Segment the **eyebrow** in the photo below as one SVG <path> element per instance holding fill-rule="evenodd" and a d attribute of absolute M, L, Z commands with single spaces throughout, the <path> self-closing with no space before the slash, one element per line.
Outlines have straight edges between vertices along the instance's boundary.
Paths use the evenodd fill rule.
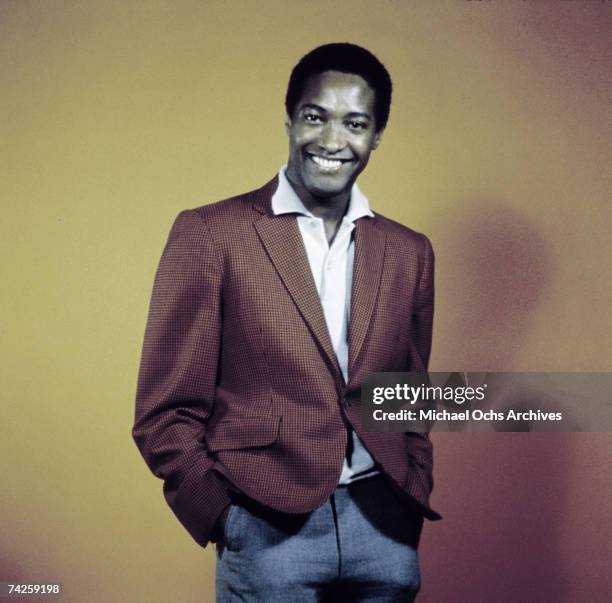
<path fill-rule="evenodd" d="M 304 103 L 300 108 L 300 110 L 306 109 L 311 108 L 309 109 L 314 109 L 324 113 L 329 112 L 323 107 L 314 103 Z M 359 117 L 371 120 L 373 118 L 370 114 L 363 112 L 350 112 L 345 116 L 355 118 Z"/>

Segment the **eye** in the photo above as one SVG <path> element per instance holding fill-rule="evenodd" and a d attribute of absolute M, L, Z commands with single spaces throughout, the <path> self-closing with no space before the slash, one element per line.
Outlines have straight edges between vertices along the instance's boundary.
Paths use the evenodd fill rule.
<path fill-rule="evenodd" d="M 354 120 L 348 121 L 348 125 L 351 129 L 356 130 L 363 130 L 367 129 L 368 125 L 366 122 L 362 121 Z"/>
<path fill-rule="evenodd" d="M 316 114 L 309 113 L 304 115 L 304 120 L 311 123 L 317 123 L 322 121 L 321 117 L 320 116 Z"/>

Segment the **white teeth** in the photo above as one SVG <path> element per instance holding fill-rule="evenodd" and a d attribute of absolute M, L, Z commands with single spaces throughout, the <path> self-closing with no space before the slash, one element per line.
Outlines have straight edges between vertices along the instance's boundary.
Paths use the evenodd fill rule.
<path fill-rule="evenodd" d="M 325 168 L 339 168 L 343 163 L 339 160 L 326 159 L 312 154 L 312 160 L 318 165 Z"/>

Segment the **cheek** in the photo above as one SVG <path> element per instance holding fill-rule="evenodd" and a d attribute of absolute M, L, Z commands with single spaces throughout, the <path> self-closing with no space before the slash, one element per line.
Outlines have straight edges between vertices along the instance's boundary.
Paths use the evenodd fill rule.
<path fill-rule="evenodd" d="M 298 126 L 293 130 L 290 138 L 293 149 L 299 150 L 306 145 L 311 143 L 316 140 L 318 135 L 316 130 L 312 128 L 304 128 Z"/>
<path fill-rule="evenodd" d="M 368 161 L 371 150 L 370 146 L 368 145 L 363 145 L 357 148 L 356 149 L 357 154 L 358 152 L 360 163 L 364 163 Z"/>

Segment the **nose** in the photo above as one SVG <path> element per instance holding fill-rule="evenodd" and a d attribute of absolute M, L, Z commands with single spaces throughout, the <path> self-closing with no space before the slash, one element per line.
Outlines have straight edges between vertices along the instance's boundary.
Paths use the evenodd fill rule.
<path fill-rule="evenodd" d="M 327 152 L 330 153 L 336 153 L 344 148 L 344 142 L 341 131 L 335 124 L 328 122 L 322 129 L 319 141 L 319 146 Z"/>

